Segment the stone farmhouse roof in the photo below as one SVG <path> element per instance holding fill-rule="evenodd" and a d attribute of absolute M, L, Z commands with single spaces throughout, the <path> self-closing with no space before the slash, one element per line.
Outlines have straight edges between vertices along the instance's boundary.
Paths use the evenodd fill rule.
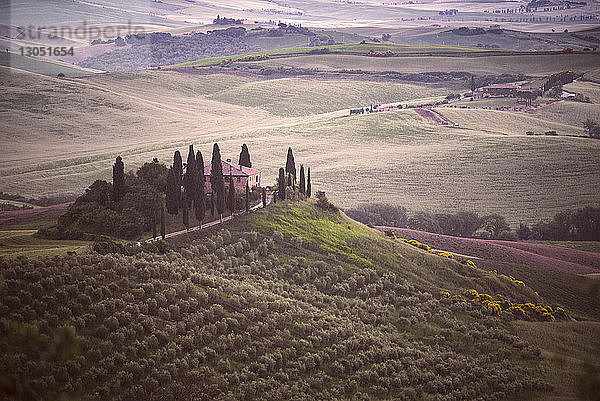
<path fill-rule="evenodd" d="M 240 177 L 247 177 L 255 175 L 260 173 L 260 171 L 255 169 L 233 163 L 229 161 L 221 160 L 223 173 L 224 176 L 228 176 L 230 175 Z M 204 175 L 209 176 L 211 172 L 212 166 L 210 163 L 204 167 Z"/>

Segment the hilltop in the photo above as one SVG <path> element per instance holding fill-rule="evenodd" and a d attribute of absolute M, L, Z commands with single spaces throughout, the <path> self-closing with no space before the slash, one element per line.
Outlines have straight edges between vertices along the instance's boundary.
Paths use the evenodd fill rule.
<path fill-rule="evenodd" d="M 513 302 L 543 302 L 532 290 L 513 281 L 404 244 L 309 200 L 275 205 L 227 224 L 225 228 L 193 233 L 164 244 L 148 245 L 126 254 L 91 254 L 2 262 L 2 320 L 2 356 L 16 351 L 12 359 L 1 361 L 9 378 L 4 391 L 14 391 L 17 399 L 34 398 L 43 393 L 51 399 L 61 394 L 88 399 L 157 399 L 191 397 L 199 399 L 278 398 L 302 394 L 304 399 L 413 399 L 417 397 L 494 398 L 573 395 L 580 362 L 586 353 L 597 354 L 600 327 L 594 322 L 517 322 L 518 315 L 508 310 L 501 312 L 486 300 L 485 293 L 500 294 Z M 583 342 L 565 345 L 569 351 L 550 348 L 553 356 L 571 352 L 569 363 L 561 365 L 538 348 L 552 347 L 538 336 L 561 325 L 561 335 L 590 336 Z M 542 305 L 538 312 L 527 309 L 529 317 L 542 317 L 549 307 Z M 30 297 L 42 287 L 46 294 L 43 298 Z M 556 367 L 563 377 L 543 373 Z"/>

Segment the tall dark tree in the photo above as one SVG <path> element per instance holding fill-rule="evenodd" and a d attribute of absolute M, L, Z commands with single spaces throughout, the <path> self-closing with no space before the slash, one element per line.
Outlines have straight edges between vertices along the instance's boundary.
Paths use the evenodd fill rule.
<path fill-rule="evenodd" d="M 474 75 L 471 75 L 470 82 L 470 87 L 471 91 L 475 91 L 477 88 L 475 84 L 475 82 Z"/>
<path fill-rule="evenodd" d="M 249 200 L 250 194 L 248 182 L 246 182 L 245 195 L 245 211 L 247 215 L 249 212 L 250 207 L 249 206 Z"/>
<path fill-rule="evenodd" d="M 181 190 L 183 175 L 183 164 L 181 154 L 178 149 L 174 154 L 173 168 L 177 186 L 178 202 L 178 207 L 181 208 L 182 206 L 182 200 Z"/>
<path fill-rule="evenodd" d="M 113 201 L 117 202 L 121 200 L 125 194 L 125 181 L 124 164 L 122 160 L 121 156 L 117 156 L 115 163 L 113 166 Z"/>
<path fill-rule="evenodd" d="M 278 195 L 279 199 L 284 200 L 285 200 L 286 196 L 286 183 L 285 170 L 282 168 L 279 169 L 278 190 Z"/>
<path fill-rule="evenodd" d="M 299 189 L 300 193 L 305 194 L 306 192 L 306 186 L 305 173 L 303 165 L 301 165 L 300 170 L 300 174 Z"/>
<path fill-rule="evenodd" d="M 179 210 L 179 202 L 181 195 L 181 188 L 178 182 L 175 171 L 172 166 L 169 170 L 167 177 L 166 198 L 166 204 L 167 212 L 173 216 L 177 215 Z"/>
<path fill-rule="evenodd" d="M 225 184 L 223 176 L 221 157 L 219 146 L 215 143 L 213 147 L 211 166 L 211 174 L 210 179 L 212 192 L 215 194 L 214 199 L 216 209 L 221 218 L 226 206 L 225 191 Z"/>
<path fill-rule="evenodd" d="M 205 187 L 204 164 L 203 157 L 200 151 L 197 151 L 195 163 L 197 172 L 196 199 L 195 197 L 194 205 L 195 215 L 200 225 L 202 225 L 202 222 L 206 214 L 206 204 Z"/>
<path fill-rule="evenodd" d="M 214 192 L 211 192 L 210 199 L 210 204 L 211 216 L 214 217 L 215 213 L 215 207 L 214 196 Z"/>
<path fill-rule="evenodd" d="M 309 198 L 310 198 L 312 194 L 311 191 L 312 190 L 311 185 L 311 177 L 310 168 L 308 168 L 307 174 L 306 193 L 306 197 Z"/>
<path fill-rule="evenodd" d="M 163 203 L 161 203 L 161 207 L 160 224 L 160 228 L 161 236 L 163 240 L 166 238 L 166 231 L 165 212 L 165 207 Z"/>
<path fill-rule="evenodd" d="M 187 194 L 186 196 L 185 190 L 182 196 L 183 201 L 182 202 L 183 207 L 182 208 L 183 214 L 183 221 L 184 225 L 188 231 L 190 226 L 189 221 L 188 202 L 186 198 Z"/>
<path fill-rule="evenodd" d="M 266 189 L 264 188 L 261 189 L 261 193 L 263 208 L 265 208 L 267 204 L 267 200 Z"/>
<path fill-rule="evenodd" d="M 227 206 L 231 213 L 233 216 L 233 214 L 235 210 L 235 200 L 236 202 L 235 195 L 235 188 L 232 174 L 230 169 L 229 184 L 229 190 L 228 195 Z"/>
<path fill-rule="evenodd" d="M 250 160 L 250 156 L 247 145 L 243 143 L 241 152 L 239 158 L 239 165 L 248 167 L 252 167 L 251 161 Z"/>
<path fill-rule="evenodd" d="M 195 200 L 198 192 L 197 191 L 198 181 L 195 155 L 193 145 L 189 145 L 189 151 L 187 159 L 186 170 L 183 179 L 183 185 L 185 189 L 186 196 L 187 202 L 187 206 L 190 207 Z"/>
<path fill-rule="evenodd" d="M 157 235 L 157 215 L 158 213 L 156 209 L 153 212 L 152 231 L 152 238 L 155 239 L 156 239 Z"/>
<path fill-rule="evenodd" d="M 285 172 L 292 175 L 292 179 L 293 179 L 292 183 L 296 183 L 296 169 L 295 162 L 293 154 L 291 147 L 288 148 L 288 149 L 286 165 L 285 170 Z"/>

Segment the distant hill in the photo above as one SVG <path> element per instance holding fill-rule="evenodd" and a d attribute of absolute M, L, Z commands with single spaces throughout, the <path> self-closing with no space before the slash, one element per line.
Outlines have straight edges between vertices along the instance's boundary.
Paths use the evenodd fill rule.
<path fill-rule="evenodd" d="M 266 50 L 312 46 L 333 45 L 340 42 L 335 40 L 333 35 L 323 31 L 316 33 L 306 28 L 292 25 L 281 24 L 276 27 L 248 27 L 236 25 L 225 28 L 221 27 L 204 33 L 200 32 L 195 32 L 182 35 L 172 35 L 168 33 L 157 32 L 125 36 L 123 44 L 127 45 L 112 51 L 93 56 L 79 62 L 80 66 L 99 69 L 106 71 L 128 71 L 167 65 L 177 64 L 214 57 L 235 55 Z M 347 35 L 343 39 L 350 41 L 359 38 L 355 35 Z"/>

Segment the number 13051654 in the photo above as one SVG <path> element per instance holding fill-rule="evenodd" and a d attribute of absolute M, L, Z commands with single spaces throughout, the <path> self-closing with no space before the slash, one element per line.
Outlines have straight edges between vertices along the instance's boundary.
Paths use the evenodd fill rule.
<path fill-rule="evenodd" d="M 65 56 L 69 55 L 73 57 L 74 53 L 73 47 L 68 47 L 62 46 L 64 47 L 21 47 L 20 50 L 21 56 Z"/>

